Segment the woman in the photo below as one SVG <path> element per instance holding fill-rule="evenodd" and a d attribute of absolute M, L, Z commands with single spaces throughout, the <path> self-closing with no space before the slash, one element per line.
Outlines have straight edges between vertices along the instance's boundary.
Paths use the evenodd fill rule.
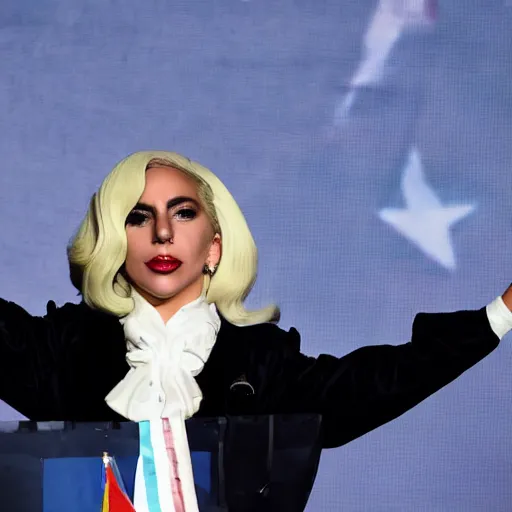
<path fill-rule="evenodd" d="M 151 436 L 173 431 L 183 488 L 171 490 L 168 498 L 190 510 L 197 508 L 190 483 L 191 473 L 183 421 L 194 415 L 213 416 L 241 412 L 254 414 L 314 412 L 323 414 L 323 447 L 339 447 L 400 415 L 449 383 L 492 351 L 512 325 L 512 290 L 482 310 L 439 314 L 419 314 L 414 321 L 412 341 L 400 346 L 367 346 L 341 358 L 325 355 L 314 358 L 301 354 L 299 335 L 293 328 L 288 333 L 275 326 L 279 311 L 274 305 L 257 311 L 247 311 L 243 304 L 256 278 L 256 247 L 241 211 L 222 183 L 209 170 L 175 153 L 143 152 L 131 155 L 116 166 L 93 197 L 86 216 L 68 251 L 72 281 L 83 297 L 83 302 L 58 308 L 50 301 L 45 318 L 34 318 L 15 304 L 0 301 L 0 397 L 32 420 L 72 420 L 83 421 L 124 419 L 157 425 Z M 248 389 L 247 400 L 234 406 L 231 399 L 234 383 Z"/>

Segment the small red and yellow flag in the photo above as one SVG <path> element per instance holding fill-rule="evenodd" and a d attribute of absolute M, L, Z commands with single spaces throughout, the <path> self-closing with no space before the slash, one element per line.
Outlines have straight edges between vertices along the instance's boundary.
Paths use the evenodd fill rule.
<path fill-rule="evenodd" d="M 121 477 L 114 459 L 104 452 L 103 459 L 105 474 L 105 486 L 101 512 L 135 512 L 135 510 L 123 487 Z"/>

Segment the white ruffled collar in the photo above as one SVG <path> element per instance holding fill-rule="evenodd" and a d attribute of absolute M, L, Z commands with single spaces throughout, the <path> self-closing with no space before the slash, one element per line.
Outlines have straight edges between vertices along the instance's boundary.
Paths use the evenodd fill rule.
<path fill-rule="evenodd" d="M 215 343 L 220 326 L 220 319 L 214 304 L 208 304 L 204 295 L 184 306 L 165 324 L 158 311 L 133 289 L 134 310 L 120 321 L 123 326 L 127 345 L 127 360 L 131 369 L 123 380 L 107 395 L 106 400 L 109 406 L 123 416 L 133 421 L 139 421 L 169 417 L 173 411 L 180 408 L 185 419 L 192 416 L 198 410 L 202 397 L 202 393 L 194 378 L 201 372 Z"/>

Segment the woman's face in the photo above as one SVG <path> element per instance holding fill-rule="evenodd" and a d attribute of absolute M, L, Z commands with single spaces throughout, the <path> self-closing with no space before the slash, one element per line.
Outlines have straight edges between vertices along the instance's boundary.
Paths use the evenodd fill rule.
<path fill-rule="evenodd" d="M 220 236 L 214 232 L 211 223 L 200 202 L 195 181 L 180 170 L 169 167 L 157 167 L 146 170 L 146 183 L 144 191 L 137 204 L 129 214 L 126 221 L 127 251 L 125 270 L 131 283 L 154 307 L 170 301 L 176 304 L 176 310 L 195 299 L 201 294 L 203 286 L 203 269 L 205 264 L 212 266 L 218 264 L 220 257 Z"/>

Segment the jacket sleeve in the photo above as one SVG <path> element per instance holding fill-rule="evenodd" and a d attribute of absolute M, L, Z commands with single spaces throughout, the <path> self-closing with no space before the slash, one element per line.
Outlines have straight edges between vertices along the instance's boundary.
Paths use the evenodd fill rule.
<path fill-rule="evenodd" d="M 463 311 L 451 313 L 429 314 L 421 313 L 417 315 L 413 324 L 412 340 L 408 343 L 395 346 L 387 345 L 363 347 L 341 358 L 321 354 L 318 358 L 309 357 L 292 348 L 294 342 L 281 344 L 283 350 L 274 351 L 273 355 L 267 355 L 267 389 L 270 408 L 278 412 L 319 412 L 323 417 L 324 448 L 340 446 L 398 417 L 455 379 L 487 355 L 497 347 L 499 340 L 490 327 L 485 309 L 477 311 Z M 298 342 L 298 334 L 293 328 L 288 334 Z"/>
<path fill-rule="evenodd" d="M 30 419 L 52 418 L 58 408 L 55 391 L 62 357 L 62 337 L 55 314 L 56 308 L 53 302 L 48 302 L 48 314 L 43 317 L 33 316 L 16 304 L 0 299 L 0 398 Z"/>

